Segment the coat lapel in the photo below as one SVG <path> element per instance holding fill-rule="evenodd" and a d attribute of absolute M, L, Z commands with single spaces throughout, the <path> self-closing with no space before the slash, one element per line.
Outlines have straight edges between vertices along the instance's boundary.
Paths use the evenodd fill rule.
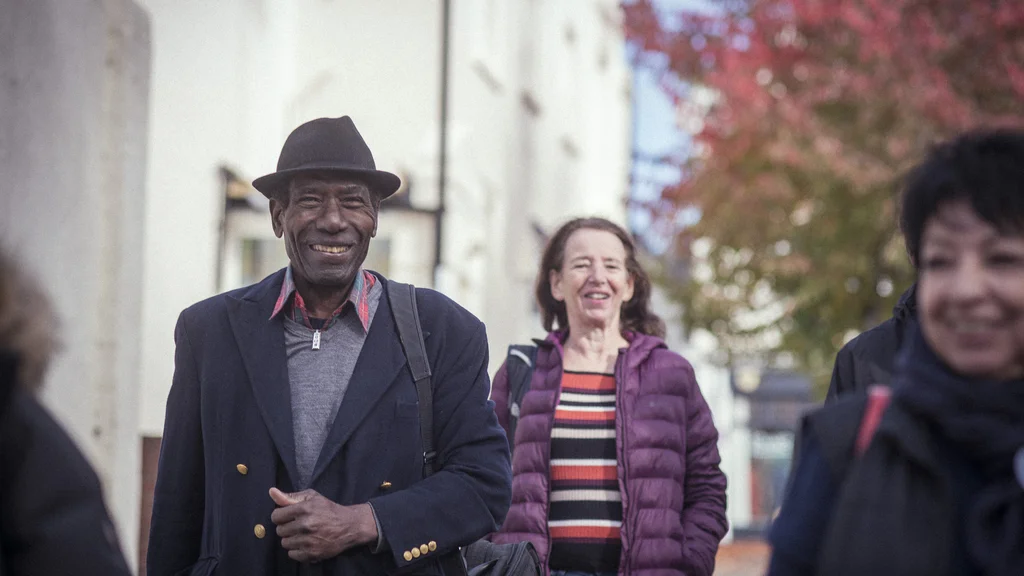
<path fill-rule="evenodd" d="M 386 293 L 387 285 L 384 280 L 384 290 L 346 392 L 332 426 L 322 448 L 313 472 L 310 485 L 314 484 L 340 450 L 396 380 L 406 370 L 406 358 L 399 339 Z M 385 416 L 381 414 L 374 414 L 378 418 Z M 377 447 L 365 447 L 371 451 Z"/>
<path fill-rule="evenodd" d="M 289 385 L 283 326 L 280 318 L 270 319 L 284 276 L 283 270 L 254 287 L 241 298 L 229 298 L 228 314 L 258 407 L 293 485 L 297 485 L 299 477 L 295 459 L 290 387 Z"/>

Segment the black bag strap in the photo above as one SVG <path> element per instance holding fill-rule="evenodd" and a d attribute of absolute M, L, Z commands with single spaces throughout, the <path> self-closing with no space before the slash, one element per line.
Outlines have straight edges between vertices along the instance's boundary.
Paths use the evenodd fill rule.
<path fill-rule="evenodd" d="M 417 389 L 421 438 L 422 443 L 424 476 L 432 475 L 435 471 L 434 462 L 437 454 L 434 448 L 432 392 L 431 372 L 427 355 L 416 302 L 414 286 L 393 281 L 388 281 L 387 286 L 388 297 L 403 349 Z"/>
<path fill-rule="evenodd" d="M 529 390 L 536 360 L 537 346 L 533 345 L 509 345 L 506 363 L 506 370 L 509 396 L 508 400 L 509 414 L 509 441 L 510 449 L 514 449 L 514 441 L 523 399 Z"/>
<path fill-rule="evenodd" d="M 421 438 L 423 454 L 423 472 L 425 477 L 435 474 L 436 452 L 434 446 L 433 423 L 433 394 L 430 368 L 417 306 L 414 286 L 389 280 L 387 284 L 387 294 L 401 342 L 417 390 Z M 458 549 L 438 559 L 444 576 L 467 576 L 467 568 L 461 553 Z"/>

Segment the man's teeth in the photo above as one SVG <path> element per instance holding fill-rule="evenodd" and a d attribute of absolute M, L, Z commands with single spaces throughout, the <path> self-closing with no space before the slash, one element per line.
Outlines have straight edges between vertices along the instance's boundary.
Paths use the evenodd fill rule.
<path fill-rule="evenodd" d="M 312 245 L 313 249 L 317 251 L 322 252 L 334 254 L 340 254 L 348 251 L 348 247 L 338 246 Z"/>

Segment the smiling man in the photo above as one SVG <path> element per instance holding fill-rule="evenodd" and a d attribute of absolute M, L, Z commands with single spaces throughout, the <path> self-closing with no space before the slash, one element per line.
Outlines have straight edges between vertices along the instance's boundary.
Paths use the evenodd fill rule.
<path fill-rule="evenodd" d="M 291 265 L 255 285 L 207 299 L 181 312 L 175 332 L 175 370 L 167 407 L 147 560 L 148 575 L 270 574 L 318 575 L 407 573 L 438 574 L 458 566 L 458 549 L 497 529 L 509 507 L 511 474 L 507 442 L 489 400 L 486 336 L 481 321 L 442 295 L 418 288 L 416 298 L 434 383 L 434 438 L 438 472 L 424 479 L 416 388 L 408 368 L 386 293 L 387 279 L 361 267 L 376 231 L 380 203 L 400 187 L 396 175 L 376 170 L 372 155 L 349 117 L 309 121 L 292 132 L 282 150 L 277 171 L 252 182 L 270 201 L 273 230 L 284 242 Z"/>

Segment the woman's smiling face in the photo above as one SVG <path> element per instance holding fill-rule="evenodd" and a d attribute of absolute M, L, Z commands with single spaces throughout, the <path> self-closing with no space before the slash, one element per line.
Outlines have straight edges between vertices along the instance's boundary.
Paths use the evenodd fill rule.
<path fill-rule="evenodd" d="M 999 380 L 1006 380 L 1024 377 L 1024 236 L 998 230 L 984 219 L 966 202 L 955 202 L 943 206 L 925 224 L 920 251 L 920 273 L 918 293 L 919 319 L 924 336 L 938 356 L 953 370 L 965 376 Z"/>
<path fill-rule="evenodd" d="M 565 303 L 570 331 L 592 328 L 618 328 L 622 305 L 633 297 L 633 280 L 626 268 L 626 249 L 621 240 L 611 232 L 584 228 L 574 232 L 567 240 L 561 270 L 550 272 L 551 291 L 554 298 Z"/>

